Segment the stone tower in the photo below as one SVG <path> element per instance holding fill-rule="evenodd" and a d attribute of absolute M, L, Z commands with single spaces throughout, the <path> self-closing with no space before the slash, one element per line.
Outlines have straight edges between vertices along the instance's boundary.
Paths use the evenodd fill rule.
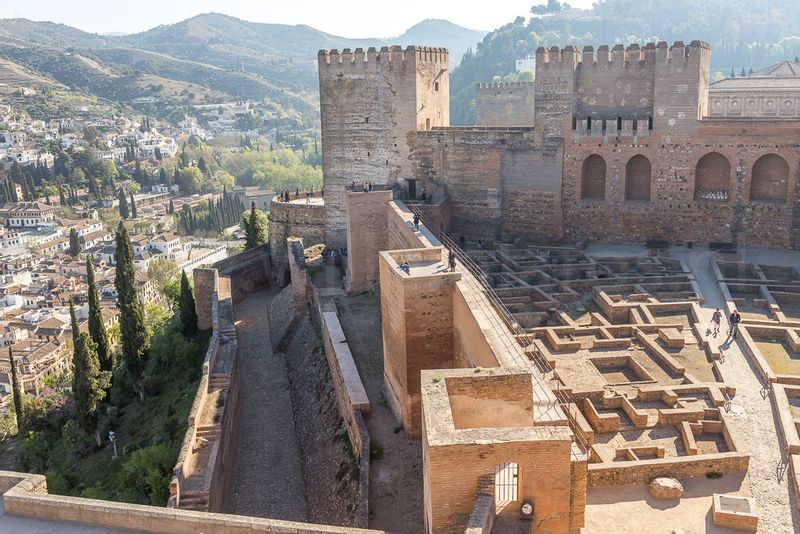
<path fill-rule="evenodd" d="M 688 47 L 678 40 L 668 49 L 666 43 L 662 41 L 656 45 L 656 58 L 654 104 L 654 129 L 658 131 L 683 132 L 696 130 L 698 120 L 707 114 L 710 67 L 710 46 L 702 41 L 692 41 Z"/>
<path fill-rule="evenodd" d="M 449 98 L 448 51 L 441 48 L 392 46 L 378 51 L 374 48 L 337 51 L 320 51 L 318 55 L 326 227 L 326 244 L 335 247 L 346 247 L 345 193 L 354 179 L 360 187 L 367 180 L 378 186 L 397 186 L 414 194 L 416 186 L 409 159 L 411 133 L 449 124 Z"/>

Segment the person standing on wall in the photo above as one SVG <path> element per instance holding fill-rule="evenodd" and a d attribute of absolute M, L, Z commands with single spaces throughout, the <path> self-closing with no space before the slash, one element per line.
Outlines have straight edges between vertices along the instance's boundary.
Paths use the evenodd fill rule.
<path fill-rule="evenodd" d="M 729 318 L 730 325 L 729 338 L 736 339 L 738 332 L 738 327 L 741 320 L 741 316 L 738 311 L 739 310 L 734 309 Z"/>

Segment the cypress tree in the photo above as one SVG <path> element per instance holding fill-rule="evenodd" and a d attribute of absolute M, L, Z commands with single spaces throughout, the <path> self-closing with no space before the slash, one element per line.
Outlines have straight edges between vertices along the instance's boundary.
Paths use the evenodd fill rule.
<path fill-rule="evenodd" d="M 116 265 L 115 288 L 117 292 L 117 304 L 120 314 L 120 324 L 122 355 L 127 369 L 131 376 L 141 400 L 145 400 L 141 381 L 147 358 L 148 339 L 145 322 L 145 309 L 137 291 L 132 247 L 126 230 L 121 220 L 116 233 Z"/>
<path fill-rule="evenodd" d="M 130 206 L 131 218 L 135 219 L 136 217 L 137 219 L 137 210 L 134 195 L 132 191 L 130 194 Z"/>
<path fill-rule="evenodd" d="M 168 209 L 168 213 L 170 214 L 174 214 L 175 212 L 174 204 L 172 199 L 170 199 Z"/>
<path fill-rule="evenodd" d="M 71 227 L 69 235 L 69 254 L 73 257 L 77 257 L 81 249 L 78 235 L 75 229 Z"/>
<path fill-rule="evenodd" d="M 79 327 L 73 302 L 70 302 L 70 320 L 72 335 L 73 349 L 77 342 L 77 338 L 79 333 Z"/>
<path fill-rule="evenodd" d="M 45 198 L 46 204 L 51 205 L 51 201 L 47 187 L 45 185 Z"/>
<path fill-rule="evenodd" d="M 11 348 L 9 348 L 9 359 L 11 376 L 13 401 L 17 425 L 18 436 L 21 432 L 24 424 L 24 397 L 19 382 L 17 368 L 13 357 Z"/>
<path fill-rule="evenodd" d="M 98 446 L 101 444 L 97 425 L 99 403 L 105 396 L 110 384 L 110 372 L 101 370 L 95 344 L 87 333 L 81 333 L 78 337 L 73 356 L 73 391 L 76 413 L 79 424 L 88 432 L 94 431 Z"/>
<path fill-rule="evenodd" d="M 189 335 L 197 331 L 197 315 L 195 307 L 195 302 L 189 281 L 185 271 L 182 270 L 180 290 L 180 319 L 183 329 L 184 334 Z"/>
<path fill-rule="evenodd" d="M 168 184 L 168 177 L 163 167 L 161 167 L 159 173 L 159 181 L 164 184 Z"/>
<path fill-rule="evenodd" d="M 127 197 L 124 191 L 121 187 L 118 192 L 119 210 L 120 215 L 123 220 L 128 219 L 130 214 L 128 204 Z"/>
<path fill-rule="evenodd" d="M 266 241 L 266 237 L 264 234 L 264 230 L 259 224 L 255 202 L 251 202 L 251 207 L 249 217 L 243 220 L 245 231 L 245 250 L 252 249 Z"/>
<path fill-rule="evenodd" d="M 96 349 L 99 360 L 101 370 L 106 371 L 113 371 L 113 354 L 111 350 L 106 327 L 102 317 L 99 294 L 96 286 L 93 266 L 90 259 L 87 257 L 86 262 L 88 285 L 88 299 L 89 311 L 88 324 L 89 334 L 91 338 L 96 344 Z"/>

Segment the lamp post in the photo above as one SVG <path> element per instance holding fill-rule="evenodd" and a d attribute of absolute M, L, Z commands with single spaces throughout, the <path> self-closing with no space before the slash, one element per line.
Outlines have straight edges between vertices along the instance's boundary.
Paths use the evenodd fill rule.
<path fill-rule="evenodd" d="M 118 455 L 117 454 L 116 439 L 116 435 L 114 431 L 109 431 L 108 436 L 113 446 L 114 452 L 112 459 L 116 459 Z"/>

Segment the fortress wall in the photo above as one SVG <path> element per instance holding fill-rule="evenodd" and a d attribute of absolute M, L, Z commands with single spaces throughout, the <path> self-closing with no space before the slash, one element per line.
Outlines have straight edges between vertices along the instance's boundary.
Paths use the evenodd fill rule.
<path fill-rule="evenodd" d="M 538 239 L 547 240 L 560 237 L 562 232 L 560 220 L 561 172 L 561 141 L 556 139 L 540 140 L 529 130 L 476 130 L 452 128 L 416 133 L 413 155 L 417 164 L 416 174 L 426 181 L 426 189 L 446 193 L 449 198 L 450 223 L 448 228 L 454 232 L 492 239 L 511 234 L 529 234 Z"/>
<path fill-rule="evenodd" d="M 353 294 L 373 289 L 377 286 L 379 280 L 378 261 L 379 251 L 387 249 L 388 237 L 387 218 L 388 214 L 387 206 L 392 197 L 392 191 L 375 191 L 370 193 L 364 192 L 346 192 L 347 218 L 347 244 L 348 252 L 347 261 L 346 284 L 348 293 Z"/>
<path fill-rule="evenodd" d="M 584 47 L 582 54 L 582 60 L 577 66 L 575 75 L 576 91 L 576 111 L 579 117 L 593 116 L 600 117 L 632 116 L 645 117 L 653 111 L 655 81 L 655 45 L 650 44 L 645 49 L 633 44 L 626 49 L 621 45 L 615 45 L 611 51 L 607 46 L 600 46 L 595 54 L 592 46 Z"/>
<path fill-rule="evenodd" d="M 534 106 L 535 84 L 531 82 L 521 82 L 517 83 L 484 83 L 476 85 L 476 125 L 486 127 L 510 126 L 515 127 L 532 127 L 534 123 Z"/>
<path fill-rule="evenodd" d="M 739 243 L 771 247 L 786 247 L 797 246 L 792 241 L 792 228 L 798 221 L 798 160 L 794 140 L 799 131 L 756 129 L 752 135 L 743 136 L 739 125 L 701 125 L 701 131 L 695 134 L 679 135 L 653 135 L 643 143 L 600 143 L 596 140 L 584 140 L 566 145 L 563 168 L 563 200 L 565 239 L 642 242 L 650 239 L 662 239 L 675 243 L 690 241 L 705 243 L 712 241 L 732 241 L 738 238 Z M 789 165 L 787 202 L 750 202 L 753 165 L 760 156 L 773 153 L 782 156 Z M 696 166 L 702 157 L 715 151 L 726 158 L 731 165 L 729 197 L 727 201 L 695 200 Z M 626 200 L 626 163 L 635 155 L 645 155 L 651 163 L 651 201 Z M 601 155 L 607 164 L 605 200 L 581 199 L 581 180 L 583 161 L 592 154 Z"/>

